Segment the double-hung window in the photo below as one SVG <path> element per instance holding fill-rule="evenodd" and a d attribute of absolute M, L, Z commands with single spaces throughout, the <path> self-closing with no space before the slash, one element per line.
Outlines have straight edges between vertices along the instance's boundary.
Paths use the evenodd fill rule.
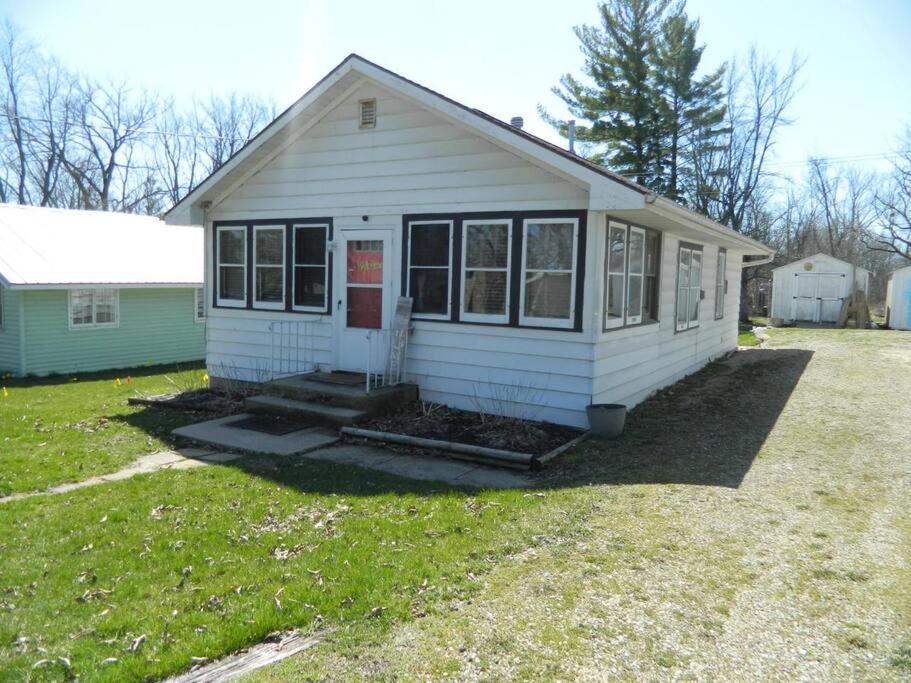
<path fill-rule="evenodd" d="M 247 231 L 245 226 L 218 227 L 216 234 L 217 238 L 216 254 L 217 258 L 217 302 L 219 306 L 234 307 L 246 307 L 246 257 L 247 253 L 246 242 Z"/>
<path fill-rule="evenodd" d="M 293 309 L 297 311 L 321 312 L 326 310 L 328 305 L 328 257 L 327 246 L 329 225 L 293 225 Z"/>
<path fill-rule="evenodd" d="M 119 324 L 119 290 L 107 289 L 77 289 L 69 291 L 69 312 L 71 328 L 114 327 Z"/>
<path fill-rule="evenodd" d="M 462 286 L 460 318 L 466 321 L 500 323 L 507 323 L 509 318 L 511 245 L 512 239 L 512 219 L 464 220 L 462 230 Z"/>
<path fill-rule="evenodd" d="M 284 310 L 285 284 L 285 227 L 281 225 L 256 225 L 253 230 L 254 297 L 253 304 L 255 308 Z"/>
<path fill-rule="evenodd" d="M 197 322 L 204 322 L 206 318 L 206 309 L 205 290 L 202 286 L 194 290 L 195 294 L 194 308 L 195 320 Z"/>
<path fill-rule="evenodd" d="M 607 241 L 605 253 L 604 330 L 612 329 L 657 320 L 658 312 L 657 286 L 659 253 L 659 235 L 654 231 L 610 221 L 607 228 Z"/>
<path fill-rule="evenodd" d="M 429 319 L 449 319 L 451 299 L 450 290 L 452 259 L 452 238 L 453 220 L 441 221 L 414 221 L 409 223 L 408 248 L 409 252 L 407 282 L 407 295 L 413 298 L 413 317 Z"/>
<path fill-rule="evenodd" d="M 725 296 L 727 287 L 726 274 L 726 250 L 720 247 L 717 254 L 715 280 L 715 298 L 714 302 L 715 308 L 714 314 L 716 319 L 720 319 L 724 317 Z"/>
<path fill-rule="evenodd" d="M 524 219 L 523 224 L 523 242 L 519 321 L 520 325 L 570 328 L 574 326 L 575 308 L 576 265 L 578 242 L 578 219 Z"/>
<path fill-rule="evenodd" d="M 680 331 L 699 326 L 699 307 L 701 296 L 702 268 L 702 248 L 698 246 L 681 244 L 679 249 L 676 318 L 676 329 Z"/>

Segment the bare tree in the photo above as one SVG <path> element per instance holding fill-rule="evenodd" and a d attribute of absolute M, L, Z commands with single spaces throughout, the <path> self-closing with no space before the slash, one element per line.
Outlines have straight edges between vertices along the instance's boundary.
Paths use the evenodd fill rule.
<path fill-rule="evenodd" d="M 156 132 L 155 149 L 156 168 L 164 196 L 171 204 L 175 204 L 194 187 L 203 170 L 201 164 L 202 146 L 198 136 L 201 126 L 195 107 L 187 114 L 181 114 L 169 103 L 159 121 L 160 130 Z"/>
<path fill-rule="evenodd" d="M 275 105 L 252 97 L 233 94 L 224 97 L 212 96 L 202 107 L 202 113 L 197 131 L 198 142 L 205 156 L 205 171 L 209 174 L 219 167 L 255 136 L 275 115 Z"/>
<path fill-rule="evenodd" d="M 885 187 L 876 194 L 876 206 L 878 225 L 866 231 L 865 242 L 870 250 L 896 255 L 911 261 L 911 126 L 909 126 L 900 145 L 891 176 Z"/>
<path fill-rule="evenodd" d="M 142 180 L 131 177 L 137 169 L 147 171 L 150 167 L 148 160 L 148 124 L 154 120 L 157 112 L 156 99 L 144 93 L 134 96 L 124 83 L 104 85 L 88 81 L 82 84 L 76 108 L 76 126 L 70 151 L 62 156 L 62 163 L 77 186 L 83 208 L 97 208 L 108 210 L 134 211 L 146 198 L 148 188 Z"/>
<path fill-rule="evenodd" d="M 0 27 L 0 63 L 4 89 L 0 101 L 5 136 L 2 152 L 3 164 L 3 174 L 0 178 L 0 200 L 28 204 L 30 199 L 28 188 L 28 138 L 26 110 L 28 72 L 36 56 L 33 47 L 21 38 L 18 30 L 9 20 Z"/>
<path fill-rule="evenodd" d="M 816 236 L 817 245 L 820 250 L 835 257 L 858 263 L 863 248 L 863 237 L 872 225 L 875 215 L 873 199 L 873 176 L 851 168 L 831 170 L 823 159 L 810 159 L 808 189 L 814 203 L 818 208 L 820 221 L 819 230 Z"/>

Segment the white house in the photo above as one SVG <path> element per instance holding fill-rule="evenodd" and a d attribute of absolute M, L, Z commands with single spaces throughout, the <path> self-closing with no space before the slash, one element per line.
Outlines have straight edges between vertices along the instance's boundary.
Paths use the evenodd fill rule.
<path fill-rule="evenodd" d="M 406 79 L 352 54 L 168 213 L 168 222 L 205 225 L 209 293 L 207 364 L 210 377 L 263 381 L 284 370 L 289 328 L 306 366 L 364 372 L 372 330 L 389 327 L 398 296 L 413 297 L 413 328 L 407 352 L 407 374 L 426 399 L 464 408 L 515 414 L 572 425 L 585 425 L 585 406 L 592 402 L 622 402 L 630 406 L 736 347 L 741 267 L 749 259 L 766 262 L 773 250 L 539 138 Z"/>
<path fill-rule="evenodd" d="M 794 321 L 821 323 L 836 323 L 844 301 L 854 289 L 869 292 L 870 271 L 825 254 L 820 253 L 793 262 L 772 270 L 772 300 L 770 317 L 789 322 Z"/>
<path fill-rule="evenodd" d="M 893 329 L 911 330 L 911 265 L 890 274 L 887 284 L 886 303 L 886 324 Z"/>

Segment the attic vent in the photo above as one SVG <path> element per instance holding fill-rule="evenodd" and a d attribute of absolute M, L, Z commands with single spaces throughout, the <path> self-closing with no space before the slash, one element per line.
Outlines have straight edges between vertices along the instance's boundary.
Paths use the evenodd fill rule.
<path fill-rule="evenodd" d="M 363 129 L 368 128 L 374 128 L 376 124 L 376 99 L 359 100 L 359 128 Z"/>

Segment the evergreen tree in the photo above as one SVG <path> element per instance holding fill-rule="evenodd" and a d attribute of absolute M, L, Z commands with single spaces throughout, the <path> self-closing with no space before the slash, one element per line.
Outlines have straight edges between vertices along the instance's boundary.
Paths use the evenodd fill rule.
<path fill-rule="evenodd" d="M 582 142 L 605 147 L 591 158 L 598 163 L 605 163 L 620 173 L 636 179 L 640 184 L 651 186 L 655 184 L 655 143 L 662 137 L 657 129 L 660 125 L 660 117 L 656 116 L 657 90 L 652 65 L 656 49 L 655 40 L 660 33 L 663 18 L 671 5 L 671 0 L 608 0 L 599 6 L 602 27 L 584 25 L 574 29 L 585 57 L 585 73 L 595 85 L 589 85 L 566 73 L 553 92 L 564 101 L 574 116 L 591 123 L 576 127 L 576 136 Z M 551 117 L 542 110 L 542 116 L 566 134 L 566 124 Z"/>

